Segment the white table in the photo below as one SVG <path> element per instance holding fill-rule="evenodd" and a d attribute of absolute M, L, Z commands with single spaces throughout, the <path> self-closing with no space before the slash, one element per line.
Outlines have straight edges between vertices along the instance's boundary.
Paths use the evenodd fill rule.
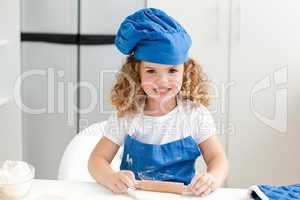
<path fill-rule="evenodd" d="M 85 182 L 78 182 L 55 180 L 42 180 L 34 179 L 30 193 L 23 200 L 130 200 L 135 199 L 127 195 L 118 195 L 114 194 L 105 188 L 95 183 Z M 243 200 L 247 199 L 247 189 L 238 189 L 220 188 L 213 193 L 208 196 L 204 198 L 197 197 L 193 196 L 182 196 L 174 194 L 140 191 L 135 191 L 135 196 L 142 200 L 178 200 L 206 199 L 209 200 L 222 200 L 226 199 L 231 200 Z"/>

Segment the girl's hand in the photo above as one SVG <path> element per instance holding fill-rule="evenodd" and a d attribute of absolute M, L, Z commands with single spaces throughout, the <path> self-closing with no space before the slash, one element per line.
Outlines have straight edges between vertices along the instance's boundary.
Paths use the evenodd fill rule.
<path fill-rule="evenodd" d="M 135 177 L 133 172 L 132 171 L 122 170 L 109 175 L 107 179 L 108 179 L 106 185 L 113 193 L 118 194 L 122 194 L 127 192 L 129 187 L 130 188 L 131 188 L 135 186 Z"/>
<path fill-rule="evenodd" d="M 216 181 L 214 176 L 209 173 L 200 173 L 193 177 L 192 181 L 191 182 L 188 187 L 189 187 L 189 189 L 194 195 L 203 197 L 207 195 L 216 190 Z"/>

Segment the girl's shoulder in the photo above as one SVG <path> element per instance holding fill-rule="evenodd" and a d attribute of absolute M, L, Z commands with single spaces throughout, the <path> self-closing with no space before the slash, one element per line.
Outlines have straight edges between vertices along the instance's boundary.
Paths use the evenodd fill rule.
<path fill-rule="evenodd" d="M 125 114 L 122 116 L 121 117 L 116 114 L 118 113 L 111 113 L 107 121 L 112 125 L 113 123 L 113 125 L 124 126 L 128 124 L 134 120 L 135 119 L 136 119 L 138 115 L 131 115 Z"/>
<path fill-rule="evenodd" d="M 208 108 L 202 104 L 198 104 L 188 99 L 187 100 L 183 100 L 181 101 L 182 107 L 182 112 L 183 110 L 184 114 L 189 115 L 194 115 L 194 116 L 206 114 L 210 114 L 210 112 Z"/>
<path fill-rule="evenodd" d="M 195 104 L 197 103 L 190 101 L 192 100 L 187 100 L 186 102 L 182 104 L 183 109 L 183 113 L 180 115 L 181 121 L 180 121 L 183 127 L 182 129 L 186 135 L 191 135 L 197 143 L 198 144 L 202 143 L 202 142 L 208 138 L 213 134 L 216 133 L 216 128 L 214 120 L 212 115 L 208 108 L 202 104 Z"/>

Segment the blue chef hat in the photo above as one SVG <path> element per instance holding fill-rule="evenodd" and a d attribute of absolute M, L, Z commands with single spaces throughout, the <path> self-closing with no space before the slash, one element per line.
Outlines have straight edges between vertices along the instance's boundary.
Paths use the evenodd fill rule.
<path fill-rule="evenodd" d="M 188 51 L 192 44 L 191 38 L 182 26 L 174 19 L 161 10 L 153 8 L 145 8 L 138 11 L 129 16 L 121 23 L 115 39 L 115 45 L 124 55 L 133 54 L 136 59 L 155 63 L 175 65 L 184 63 L 188 58 Z"/>

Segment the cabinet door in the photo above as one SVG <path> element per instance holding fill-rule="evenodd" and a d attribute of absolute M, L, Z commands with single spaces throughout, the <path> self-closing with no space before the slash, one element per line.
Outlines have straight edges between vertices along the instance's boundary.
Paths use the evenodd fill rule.
<path fill-rule="evenodd" d="M 115 34 L 120 24 L 125 18 L 128 15 L 145 6 L 145 0 L 125 0 L 121 1 L 117 0 L 91 0 L 87 1 L 81 1 L 80 10 L 80 29 L 81 34 Z"/>
<path fill-rule="evenodd" d="M 212 91 L 213 99 L 212 104 L 209 108 L 214 117 L 218 133 L 224 148 L 226 148 L 227 120 L 227 102 L 228 96 L 226 89 L 230 84 L 228 81 L 228 55 L 229 15 L 229 0 L 193 0 L 188 2 L 179 0 L 166 1 L 148 0 L 147 7 L 152 7 L 161 9 L 174 18 L 185 28 L 192 38 L 192 46 L 190 52 L 190 57 L 194 58 L 200 63 L 212 82 Z M 203 170 L 204 166 L 204 162 L 200 162 L 201 167 L 197 168 Z"/>
<path fill-rule="evenodd" d="M 255 0 L 251 1 L 241 0 L 233 0 L 232 7 L 231 65 L 230 70 L 231 80 L 236 83 L 231 87 L 230 104 L 230 121 L 234 127 L 234 132 L 229 137 L 229 156 L 231 168 L 229 187 L 247 187 L 254 184 L 289 184 L 299 181 L 300 177 L 299 168 L 300 170 L 299 149 L 300 141 L 298 116 L 300 109 L 299 101 L 300 93 L 300 82 L 298 77 L 300 73 L 299 48 L 299 16 L 295 8 L 299 8 L 300 3 L 296 1 L 275 0 L 271 2 L 266 0 Z"/>
<path fill-rule="evenodd" d="M 58 44 L 26 42 L 22 44 L 22 70 L 23 78 L 22 82 L 23 90 L 22 98 L 24 105 L 29 108 L 23 109 L 24 159 L 36 167 L 36 178 L 56 178 L 61 157 L 67 145 L 76 133 L 77 121 L 76 107 L 77 61 L 77 47 L 70 45 L 70 46 Z"/>
<path fill-rule="evenodd" d="M 41 1 L 31 0 L 27 0 L 25 1 L 21 1 L 22 13 L 22 32 L 45 33 L 77 33 L 78 27 L 78 0 L 66 0 L 62 1 L 58 0 L 45 0 Z"/>
<path fill-rule="evenodd" d="M 23 81 L 23 93 L 22 97 L 25 105 L 34 109 L 45 109 L 35 114 L 31 112 L 23 111 L 24 151 L 24 159 L 33 164 L 36 168 L 36 178 L 56 178 L 61 156 L 66 146 L 77 131 L 77 117 L 75 108 L 77 101 L 75 85 L 77 81 L 77 46 L 71 44 L 67 45 L 41 42 L 30 42 L 26 41 L 22 43 L 22 70 L 23 74 L 27 74 L 34 73 Z M 77 35 L 78 29 L 78 0 L 72 0 L 61 1 L 57 0 L 47 0 L 41 1 L 27 0 L 22 2 L 22 32 L 29 33 L 51 33 L 54 38 L 58 34 L 73 34 Z"/>
<path fill-rule="evenodd" d="M 80 78 L 81 82 L 80 93 L 80 105 L 81 111 L 79 120 L 80 130 L 85 128 L 93 123 L 101 121 L 107 120 L 110 114 L 116 110 L 111 106 L 110 101 L 110 93 L 114 83 L 115 83 L 115 78 L 119 69 L 121 68 L 122 61 L 125 60 L 124 56 L 116 49 L 114 45 L 101 45 L 99 46 L 80 46 L 80 57 L 81 55 L 80 64 Z"/>
<path fill-rule="evenodd" d="M 80 105 L 81 111 L 79 120 L 80 130 L 95 122 L 106 120 L 111 112 L 116 111 L 110 104 L 110 95 L 111 89 L 115 81 L 116 74 L 125 60 L 125 56 L 119 52 L 114 45 L 114 41 L 112 39 L 111 44 L 101 44 L 81 45 L 80 48 L 80 80 L 82 84 L 80 88 Z M 104 35 L 115 35 L 119 26 L 126 16 L 144 7 L 146 1 L 136 0 L 127 0 L 123 1 L 111 0 L 101 1 L 95 0 L 81 1 L 81 26 L 80 30 L 81 34 L 89 36 L 90 35 L 96 36 L 100 38 Z"/>

